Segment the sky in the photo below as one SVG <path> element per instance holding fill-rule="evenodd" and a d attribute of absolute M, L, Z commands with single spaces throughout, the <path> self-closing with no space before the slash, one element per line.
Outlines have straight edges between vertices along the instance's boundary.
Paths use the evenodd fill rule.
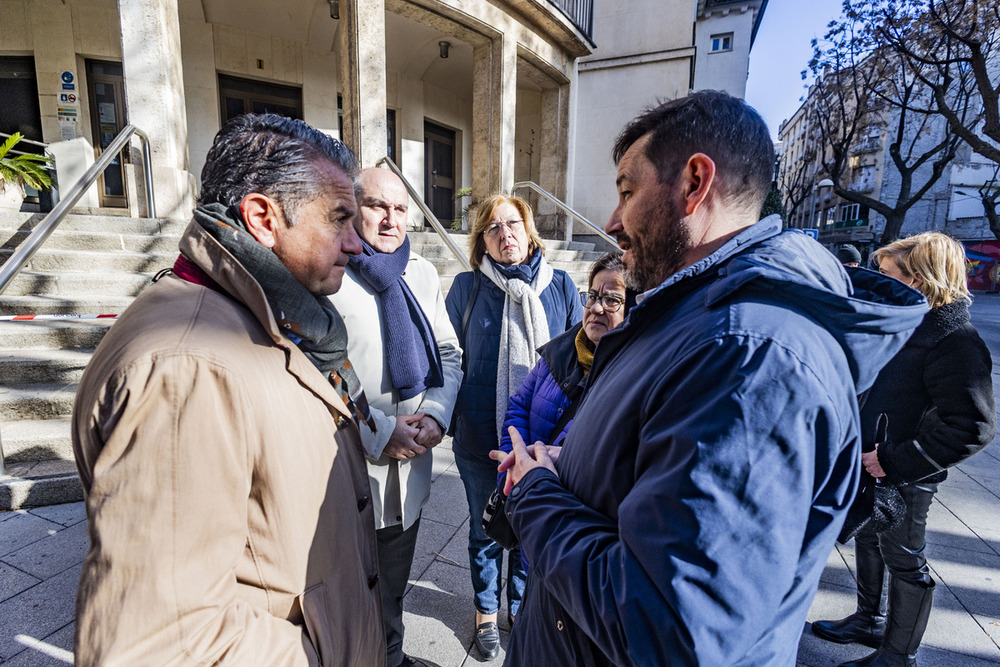
<path fill-rule="evenodd" d="M 813 37 L 823 37 L 828 23 L 840 15 L 841 0 L 769 0 L 764 16 L 751 52 L 745 100 L 759 111 L 769 126 L 772 136 L 776 139 L 780 123 L 791 116 L 800 105 L 805 89 L 801 74 L 812 55 L 810 42 Z"/>

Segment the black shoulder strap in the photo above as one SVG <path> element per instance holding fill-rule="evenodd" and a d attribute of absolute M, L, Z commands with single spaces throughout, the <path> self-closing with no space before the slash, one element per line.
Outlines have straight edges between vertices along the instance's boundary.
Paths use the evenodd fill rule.
<path fill-rule="evenodd" d="M 464 311 L 461 326 L 461 339 L 464 346 L 466 339 L 468 325 L 475 302 L 477 298 L 480 285 L 480 277 L 473 270 L 472 275 L 473 281 L 471 294 Z"/>
<path fill-rule="evenodd" d="M 569 422 L 573 418 L 582 399 L 581 392 L 574 392 L 575 395 L 569 406 L 565 409 L 553 430 L 547 444 L 552 445 Z"/>

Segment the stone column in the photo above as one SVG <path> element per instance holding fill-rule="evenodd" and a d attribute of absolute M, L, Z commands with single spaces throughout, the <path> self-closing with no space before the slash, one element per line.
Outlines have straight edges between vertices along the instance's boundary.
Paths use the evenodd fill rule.
<path fill-rule="evenodd" d="M 188 170 L 187 142 L 188 138 L 177 0 L 119 0 L 119 10 L 122 29 L 122 54 L 128 121 L 147 134 L 150 142 L 155 201 L 158 216 L 183 220 L 190 216 L 194 200 L 194 180 Z M 141 165 L 137 140 L 133 140 L 132 164 Z M 136 193 L 130 192 L 130 199 L 137 200 Z"/>
<path fill-rule="evenodd" d="M 424 166 L 425 154 L 424 131 L 424 86 L 421 80 L 402 78 L 399 84 L 399 100 L 403 101 L 397 116 L 397 128 L 401 141 L 401 151 L 399 157 L 399 166 L 407 180 L 418 193 L 424 193 Z M 410 228 L 423 228 L 423 214 L 417 206 L 413 205 L 409 208 L 408 223 Z"/>
<path fill-rule="evenodd" d="M 342 84 L 344 141 L 356 153 L 363 168 L 373 166 L 378 159 L 385 156 L 387 151 L 385 33 L 385 0 L 340 0 L 340 23 L 338 31 L 340 78 Z"/>
<path fill-rule="evenodd" d="M 500 35 L 486 44 L 474 47 L 473 100 L 473 137 L 472 198 L 474 202 L 499 191 L 508 192 L 514 181 L 516 94 L 517 54 L 515 40 L 509 35 Z"/>
<path fill-rule="evenodd" d="M 570 114 L 569 97 L 570 87 L 568 84 L 546 89 L 542 92 L 541 107 L 541 126 L 539 171 L 538 184 L 564 202 L 567 202 L 567 163 L 569 155 L 569 120 Z M 567 226 L 567 215 L 545 199 L 541 199 L 539 205 L 539 215 L 553 214 L 562 225 L 561 232 L 570 233 L 572 225 Z"/>

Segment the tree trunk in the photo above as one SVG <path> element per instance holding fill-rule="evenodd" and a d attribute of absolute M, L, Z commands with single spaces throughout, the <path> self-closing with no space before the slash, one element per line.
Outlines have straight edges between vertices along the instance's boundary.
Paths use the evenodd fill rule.
<path fill-rule="evenodd" d="M 1000 201 L 990 201 L 984 197 L 983 203 L 990 230 L 991 230 L 997 240 L 1000 241 L 1000 209 Z"/>
<path fill-rule="evenodd" d="M 885 216 L 886 220 L 886 224 L 880 239 L 880 246 L 884 246 L 898 239 L 900 234 L 901 228 L 905 220 L 905 212 L 898 212 L 894 211 Z"/>

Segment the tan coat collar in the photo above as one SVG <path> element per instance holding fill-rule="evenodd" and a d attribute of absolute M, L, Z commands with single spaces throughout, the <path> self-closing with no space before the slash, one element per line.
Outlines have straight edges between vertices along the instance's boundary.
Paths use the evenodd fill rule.
<path fill-rule="evenodd" d="M 278 347 L 286 351 L 286 369 L 298 378 L 302 383 L 345 417 L 352 417 L 342 399 L 323 375 L 282 331 L 277 324 L 262 288 L 238 260 L 196 222 L 192 221 L 185 230 L 179 244 L 182 254 L 212 277 L 227 294 L 250 310 Z M 338 427 L 343 425 L 338 419 Z"/>

